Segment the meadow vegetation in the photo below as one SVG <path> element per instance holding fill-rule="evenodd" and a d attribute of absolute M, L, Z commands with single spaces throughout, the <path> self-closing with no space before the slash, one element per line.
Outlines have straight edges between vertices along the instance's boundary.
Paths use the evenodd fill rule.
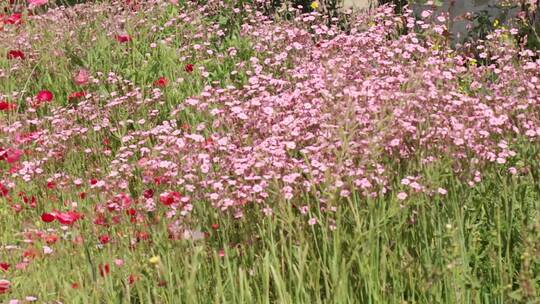
<path fill-rule="evenodd" d="M 518 30 L 498 27 L 484 39 L 455 50 L 445 36 L 448 19 L 426 10 L 418 20 L 408 10 L 397 16 L 391 6 L 382 6 L 370 14 L 351 14 L 335 19 L 320 13 L 316 4 L 305 14 L 291 7 L 271 12 L 268 1 L 226 0 L 190 1 L 101 1 L 62 6 L 39 0 L 4 2 L 0 19 L 0 303 L 540 303 L 540 55 L 515 43 Z"/>

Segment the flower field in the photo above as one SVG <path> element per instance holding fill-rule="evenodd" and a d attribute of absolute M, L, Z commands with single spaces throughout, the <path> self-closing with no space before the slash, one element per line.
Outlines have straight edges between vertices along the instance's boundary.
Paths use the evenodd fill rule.
<path fill-rule="evenodd" d="M 453 49 L 447 35 L 448 18 L 426 10 L 416 19 L 410 11 L 396 16 L 392 7 L 383 6 L 370 13 L 348 13 L 330 20 L 316 2 L 305 15 L 293 8 L 271 11 L 265 0 L 151 1 L 97 1 L 63 6 L 44 0 L 2 1 L 0 19 L 0 303 L 540 303 L 540 52 L 522 48 L 516 41 L 517 30 L 500 26 L 484 40 Z"/>

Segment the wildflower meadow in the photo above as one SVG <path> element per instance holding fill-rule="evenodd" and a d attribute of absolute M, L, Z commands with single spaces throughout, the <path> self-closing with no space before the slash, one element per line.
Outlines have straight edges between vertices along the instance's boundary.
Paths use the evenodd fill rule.
<path fill-rule="evenodd" d="M 268 0 L 114 0 L 96 1 L 8 0 L 0 2 L 0 296 L 0 303 L 431 303 L 540 303 L 540 53 L 519 42 L 520 30 L 498 23 L 484 38 L 453 45 L 448 32 L 449 17 L 428 7 L 418 15 L 406 7 L 399 13 L 389 4 L 366 11 L 345 11 L 329 15 L 317 1 L 302 10 L 285 3 L 277 8 Z"/>

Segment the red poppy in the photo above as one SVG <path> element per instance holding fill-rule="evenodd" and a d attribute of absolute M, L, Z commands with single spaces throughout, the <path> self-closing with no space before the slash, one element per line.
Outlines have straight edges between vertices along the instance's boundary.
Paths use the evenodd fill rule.
<path fill-rule="evenodd" d="M 108 242 L 109 244 L 110 238 L 108 235 L 102 235 L 100 236 L 99 237 L 99 242 L 103 245 L 107 244 Z"/>
<path fill-rule="evenodd" d="M 6 272 L 8 271 L 11 265 L 8 263 L 4 262 L 0 262 L 0 270 L 2 270 Z"/>
<path fill-rule="evenodd" d="M 7 18 L 6 17 L 5 24 L 18 24 L 22 23 L 22 14 L 20 13 L 14 13 Z"/>
<path fill-rule="evenodd" d="M 128 278 L 128 282 L 131 286 L 138 278 L 135 275 L 131 274 L 130 274 Z"/>
<path fill-rule="evenodd" d="M 36 100 L 40 103 L 44 102 L 48 102 L 52 101 L 53 97 L 54 96 L 52 92 L 47 90 L 43 90 L 39 92 L 38 93 L 36 96 Z"/>
<path fill-rule="evenodd" d="M 215 223 L 214 222 L 211 226 L 213 230 L 218 230 L 219 226 L 219 224 Z"/>
<path fill-rule="evenodd" d="M 0 160 L 3 160 L 11 164 L 18 162 L 23 154 L 22 150 L 10 148 L 6 150 L 0 149 Z"/>
<path fill-rule="evenodd" d="M 7 59 L 25 59 L 25 55 L 23 51 L 19 50 L 9 50 L 7 54 Z"/>
<path fill-rule="evenodd" d="M 55 220 L 55 216 L 53 214 L 47 213 L 43 213 L 41 216 L 42 221 L 46 223 L 49 223 L 54 221 Z"/>
<path fill-rule="evenodd" d="M 75 92 L 71 93 L 68 97 L 68 101 L 73 101 L 81 98 L 85 96 L 87 94 L 83 91 L 78 91 L 80 92 Z"/>
<path fill-rule="evenodd" d="M 50 189 L 54 189 L 56 187 L 56 183 L 54 181 L 51 181 L 47 182 L 47 188 Z"/>
<path fill-rule="evenodd" d="M 187 64 L 185 67 L 185 71 L 188 73 L 192 73 L 194 69 L 194 65 L 192 64 Z"/>
<path fill-rule="evenodd" d="M 42 239 L 49 245 L 56 243 L 58 239 L 58 236 L 54 234 L 51 234 L 46 236 Z"/>
<path fill-rule="evenodd" d="M 71 225 L 81 218 L 81 216 L 79 213 L 71 211 L 67 211 L 69 212 L 58 213 L 54 214 L 56 219 L 57 220 L 63 225 Z"/>
<path fill-rule="evenodd" d="M 6 111 L 6 112 L 11 110 L 15 110 L 17 108 L 16 104 L 7 102 L 8 101 L 0 101 L 0 111 Z"/>
<path fill-rule="evenodd" d="M 75 282 L 73 283 L 71 283 L 71 288 L 74 289 L 78 289 L 79 288 L 79 284 Z"/>
<path fill-rule="evenodd" d="M 130 42 L 131 40 L 131 36 L 126 34 L 122 34 L 120 35 L 116 35 L 115 38 L 119 43 L 123 43 Z"/>
<path fill-rule="evenodd" d="M 168 81 L 166 77 L 162 76 L 163 77 L 159 77 L 154 83 L 155 86 L 161 87 L 165 87 L 168 83 Z"/>
<path fill-rule="evenodd" d="M 4 197 L 8 195 L 9 191 L 9 190 L 6 186 L 1 183 L 0 184 L 0 197 Z"/>
<path fill-rule="evenodd" d="M 139 232 L 136 234 L 136 238 L 138 242 L 143 240 L 145 241 L 149 239 L 150 235 L 146 232 L 142 231 L 143 232 Z"/>
<path fill-rule="evenodd" d="M 0 279 L 0 294 L 4 294 L 8 292 L 10 287 L 10 282 L 6 280 L 2 279 Z"/>
<path fill-rule="evenodd" d="M 30 247 L 23 252 L 22 256 L 25 258 L 33 259 L 38 256 L 38 252 L 36 248 Z"/>
<path fill-rule="evenodd" d="M 154 190 L 152 189 L 147 189 L 143 191 L 143 197 L 148 198 L 146 199 L 152 198 L 154 194 Z"/>
<path fill-rule="evenodd" d="M 161 194 L 160 197 L 160 202 L 163 204 L 168 206 L 179 202 L 181 198 L 181 194 L 179 192 L 173 191 L 169 191 L 171 192 L 166 192 Z"/>
<path fill-rule="evenodd" d="M 110 273 L 110 268 L 109 264 L 99 264 L 98 267 L 100 275 L 104 277 Z"/>

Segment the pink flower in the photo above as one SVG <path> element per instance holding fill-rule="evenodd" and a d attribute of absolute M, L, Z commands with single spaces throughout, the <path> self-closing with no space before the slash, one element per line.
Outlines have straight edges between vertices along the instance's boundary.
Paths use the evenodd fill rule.
<path fill-rule="evenodd" d="M 32 9 L 36 7 L 42 6 L 48 3 L 48 0 L 28 0 L 29 8 Z"/>
<path fill-rule="evenodd" d="M 397 194 L 397 198 L 400 200 L 405 200 L 408 196 L 405 192 L 401 192 Z"/>
<path fill-rule="evenodd" d="M 87 83 L 89 80 L 89 76 L 90 74 L 88 70 L 84 69 L 80 69 L 74 76 L 74 80 L 75 84 L 79 85 L 83 85 Z"/>

